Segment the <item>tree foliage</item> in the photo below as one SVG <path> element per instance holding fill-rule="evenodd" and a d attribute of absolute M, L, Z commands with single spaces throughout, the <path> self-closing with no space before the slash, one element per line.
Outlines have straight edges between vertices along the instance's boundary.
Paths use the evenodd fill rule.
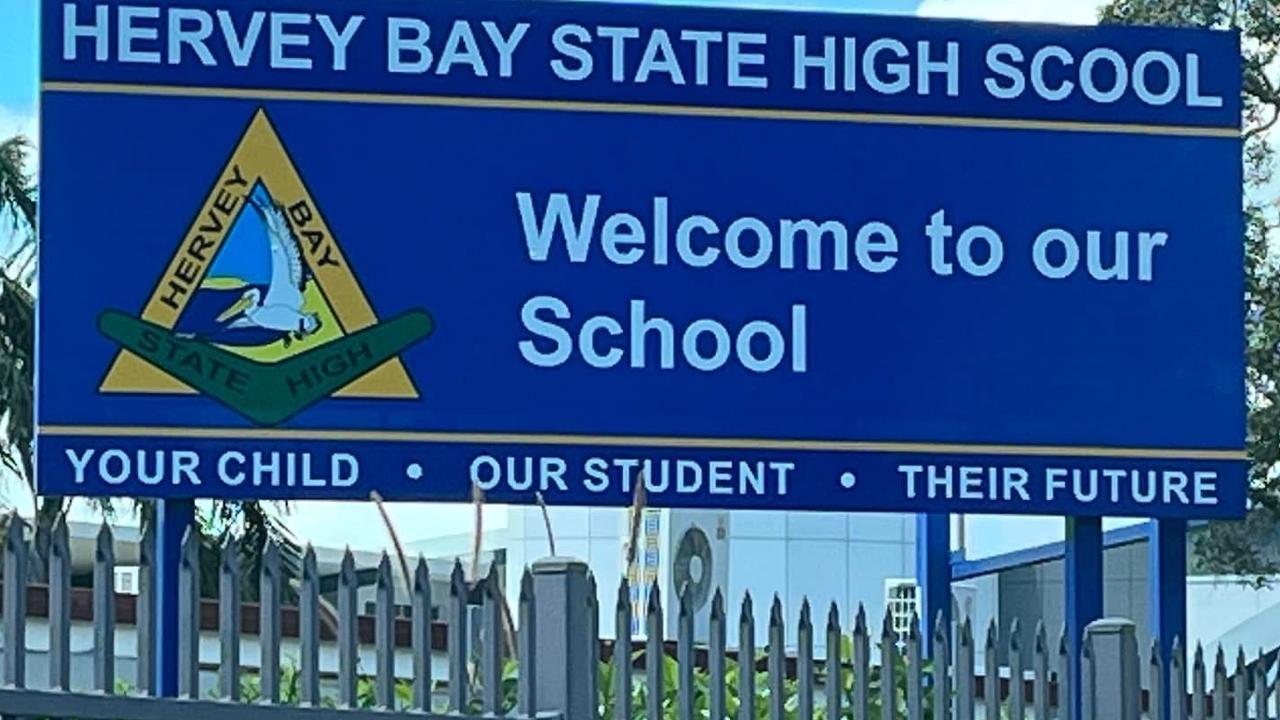
<path fill-rule="evenodd" d="M 34 481 L 32 454 L 34 439 L 34 396 L 33 389 L 35 321 L 33 292 L 20 278 L 25 277 L 24 268 L 14 266 L 33 256 L 28 250 L 34 243 L 36 220 L 36 188 L 27 169 L 31 148 L 25 136 L 17 136 L 0 142 L 0 219 L 8 222 L 13 233 L 22 240 L 20 244 L 0 265 L 0 433 L 0 460 L 9 470 L 29 483 Z"/>
<path fill-rule="evenodd" d="M 36 223 L 36 203 L 35 186 L 27 169 L 31 148 L 29 140 L 25 136 L 19 135 L 0 142 L 0 212 L 12 212 L 15 230 L 23 227 L 34 228 Z"/>
<path fill-rule="evenodd" d="M 1280 524 L 1280 264 L 1275 247 L 1278 199 L 1273 181 L 1275 154 L 1273 140 L 1280 117 L 1280 5 L 1273 0 L 1114 0 L 1100 11 L 1103 23 L 1186 26 L 1239 31 L 1244 59 L 1243 101 L 1245 208 L 1246 295 L 1245 299 L 1248 419 L 1246 437 L 1250 460 L 1250 513 L 1244 521 L 1212 524 L 1196 536 L 1197 564 L 1200 571 L 1263 576 L 1280 572 L 1280 545 L 1277 541 Z"/>

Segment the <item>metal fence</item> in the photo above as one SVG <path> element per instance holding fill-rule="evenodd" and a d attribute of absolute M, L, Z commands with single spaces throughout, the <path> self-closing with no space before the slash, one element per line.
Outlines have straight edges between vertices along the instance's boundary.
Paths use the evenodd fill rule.
<path fill-rule="evenodd" d="M 97 537 L 92 586 L 93 690 L 72 689 L 70 671 L 73 590 L 67 528 L 60 524 L 48 542 L 48 687 L 26 688 L 30 531 L 16 515 L 8 520 L 2 552 L 3 685 L 0 689 L 0 716 L 102 720 L 169 720 L 187 712 L 196 718 L 347 719 L 509 717 L 579 720 L 872 720 L 1065 720 L 1077 686 L 1086 720 L 1137 720 L 1142 716 L 1180 720 L 1276 718 L 1266 656 L 1249 663 L 1241 651 L 1231 671 L 1219 649 L 1211 677 L 1198 647 L 1188 674 L 1185 655 L 1175 642 L 1166 688 L 1158 659 L 1141 672 L 1134 624 L 1118 619 L 1092 624 L 1083 641 L 1080 683 L 1070 672 L 1070 639 L 1060 634 L 1052 643 L 1042 625 L 1026 638 L 1015 622 L 1004 638 L 1011 666 L 976 672 L 974 631 L 966 618 L 955 630 L 939 622 L 929 637 L 895 632 L 889 615 L 878 632 L 871 629 L 861 608 L 847 630 L 831 605 L 824 626 L 816 629 L 807 600 L 799 609 L 794 643 L 788 647 L 783 606 L 776 598 L 770 606 L 764 647 L 757 649 L 753 601 L 747 595 L 738 609 L 739 648 L 726 647 L 730 618 L 719 591 L 712 602 L 706 643 L 696 643 L 688 596 L 680 600 L 675 642 L 664 639 L 663 607 L 656 587 L 649 592 L 644 640 L 599 641 L 596 581 L 581 561 L 550 558 L 524 572 L 513 617 L 497 580 L 468 583 L 459 565 L 453 570 L 445 615 L 446 673 L 433 678 L 431 584 L 426 562 L 419 561 L 410 578 L 412 676 L 401 682 L 395 676 L 397 622 L 392 562 L 384 555 L 376 572 L 372 672 L 362 672 L 359 658 L 362 617 L 357 608 L 357 574 L 350 552 L 342 560 L 333 605 L 322 599 L 314 552 L 306 551 L 297 583 L 283 584 L 279 550 L 269 546 L 261 558 L 255 636 L 261 659 L 256 673 L 241 669 L 244 617 L 238 547 L 220 548 L 217 589 L 218 682 L 206 696 L 200 694 L 201 540 L 191 532 L 183 543 L 180 577 L 179 698 L 152 698 L 154 613 L 148 540 L 144 541 L 135 614 L 138 647 L 137 678 L 117 677 L 113 539 L 105 525 Z M 300 642 L 297 670 L 281 666 L 281 619 L 287 615 Z M 328 693 L 321 689 L 321 636 L 335 638 L 338 671 Z M 630 628 L 631 594 L 624 580 L 616 600 L 617 628 Z M 988 666 L 998 653 L 997 631 L 991 626 L 984 642 Z M 297 609 L 281 607 L 284 588 L 296 593 Z M 1032 642 L 1030 667 L 1023 667 L 1022 643 Z M 824 632 L 825 649 L 815 656 L 815 632 Z M 135 686 L 122 692 L 122 678 Z"/>

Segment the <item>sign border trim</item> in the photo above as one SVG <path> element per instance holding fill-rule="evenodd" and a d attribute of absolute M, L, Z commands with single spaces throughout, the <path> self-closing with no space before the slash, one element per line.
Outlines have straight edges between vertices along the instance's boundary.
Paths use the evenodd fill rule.
<path fill-rule="evenodd" d="M 1043 456 L 1228 461 L 1243 461 L 1249 459 L 1245 449 L 1169 448 L 1131 448 L 1121 447 L 858 441 L 660 436 L 472 432 L 388 431 L 355 430 L 152 426 L 109 426 L 49 424 L 38 427 L 38 434 L 63 437 L 132 437 L 239 440 L 386 442 L 557 445 L 591 445 L 629 447 L 814 451 L 837 452 L 887 452 L 945 454 L 980 454 L 1010 456 Z"/>
<path fill-rule="evenodd" d="M 639 114 L 675 116 L 923 126 L 1013 130 L 1051 131 L 1235 139 L 1243 138 L 1242 129 L 1205 126 L 1140 124 L 884 113 L 639 103 L 604 101 L 548 100 L 516 98 L 289 90 L 257 88 L 203 87 L 117 83 L 46 81 L 41 84 L 42 92 L 119 94 L 171 97 L 290 101 L 314 101 L 471 108 L 582 112 L 610 114 Z"/>

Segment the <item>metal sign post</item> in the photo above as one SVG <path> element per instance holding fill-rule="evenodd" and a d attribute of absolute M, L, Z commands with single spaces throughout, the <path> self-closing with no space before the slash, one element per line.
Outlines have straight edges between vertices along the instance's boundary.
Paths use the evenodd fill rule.
<path fill-rule="evenodd" d="M 950 515 L 942 513 L 916 515 L 916 568 L 921 614 L 919 618 L 921 635 L 925 640 L 922 646 L 927 652 L 933 645 L 931 639 L 939 617 L 943 620 L 945 631 L 950 634 L 952 612 Z"/>
<path fill-rule="evenodd" d="M 161 697 L 176 697 L 178 693 L 178 677 L 179 599 L 178 582 L 182 540 L 194 521 L 194 502 L 190 500 L 161 500 L 156 503 L 155 515 L 156 531 L 155 579 L 159 592 L 155 594 L 156 612 L 154 647 L 155 694 Z"/>
<path fill-rule="evenodd" d="M 1066 536 L 1064 578 L 1066 629 L 1070 650 L 1073 687 L 1080 687 L 1081 669 L 1081 645 L 1086 627 L 1092 622 L 1102 617 L 1104 609 L 1104 585 L 1103 544 L 1101 519 L 1096 517 L 1074 517 L 1066 519 Z M 1080 698 L 1078 692 L 1072 699 L 1072 720 L 1081 720 Z"/>
<path fill-rule="evenodd" d="M 1160 666 L 1165 676 L 1161 687 L 1166 694 L 1161 705 L 1163 717 L 1153 720 L 1166 720 L 1170 715 L 1171 703 L 1178 701 L 1168 696 L 1172 686 L 1167 673 L 1175 639 L 1185 648 L 1187 644 L 1187 525 L 1185 520 L 1170 519 L 1150 521 L 1149 525 L 1148 556 L 1149 609 L 1152 629 L 1163 662 Z"/>

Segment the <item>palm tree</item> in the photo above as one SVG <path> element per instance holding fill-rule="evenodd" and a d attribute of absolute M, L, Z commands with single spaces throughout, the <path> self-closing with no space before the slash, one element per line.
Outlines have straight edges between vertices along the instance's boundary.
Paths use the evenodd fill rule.
<path fill-rule="evenodd" d="M 36 207 L 35 186 L 31 179 L 27 164 L 32 146 L 26 136 L 18 135 L 0 142 L 0 212 L 11 212 L 15 214 L 15 222 L 20 221 L 33 231 L 36 221 Z"/>
<path fill-rule="evenodd" d="M 32 146 L 28 139 L 19 135 L 0 142 L 0 222 L 8 222 L 20 241 L 13 250 L 0 253 L 0 463 L 24 480 L 34 493 L 34 297 L 33 284 L 36 260 L 38 189 L 29 169 Z M 205 518 L 206 543 L 213 547 L 229 535 L 236 536 L 247 561 L 241 564 L 246 573 L 256 573 L 263 545 L 270 539 L 282 546 L 286 574 L 299 572 L 301 551 L 277 513 L 258 501 L 216 503 Z M 47 558 L 51 528 L 68 507 L 65 498 L 42 497 L 36 501 L 35 548 L 38 558 Z M 145 501 L 136 503 L 144 526 L 152 516 L 150 504 Z M 37 561 L 31 566 L 37 580 L 42 579 L 45 562 Z M 216 565 L 217 552 L 207 552 L 202 555 Z M 104 510 L 110 510 L 110 503 L 102 503 Z"/>
<path fill-rule="evenodd" d="M 34 298 L 29 284 L 35 260 L 36 188 L 26 167 L 31 148 L 28 139 L 20 135 L 0 142 L 0 219 L 8 219 L 14 231 L 23 239 L 17 250 L 0 259 L 0 429 L 4 435 L 0 440 L 0 460 L 29 483 L 34 483 L 32 456 L 33 440 Z"/>
<path fill-rule="evenodd" d="M 35 249 L 37 205 L 37 189 L 27 169 L 29 157 L 32 149 L 29 141 L 25 136 L 19 135 L 0 142 L 0 218 L 8 217 L 15 232 L 20 234 L 22 241 L 17 248 L 6 252 L 3 259 L 5 278 L 18 282 L 24 290 L 29 290 L 35 274 L 36 254 Z"/>
<path fill-rule="evenodd" d="M 37 191 L 28 168 L 31 146 L 26 137 L 19 135 L 0 142 L 0 220 L 8 220 L 13 233 L 22 240 L 14 250 L 7 249 L 0 261 L 0 434 L 0 462 L 34 489 L 34 470 L 33 455 L 35 434 L 34 421 L 34 297 L 31 287 L 35 263 Z M 40 557 L 46 557 L 51 529 L 66 507 L 63 498 L 39 498 L 36 504 L 36 551 Z M 34 573 L 37 579 L 42 579 L 43 563 L 35 563 Z"/>

